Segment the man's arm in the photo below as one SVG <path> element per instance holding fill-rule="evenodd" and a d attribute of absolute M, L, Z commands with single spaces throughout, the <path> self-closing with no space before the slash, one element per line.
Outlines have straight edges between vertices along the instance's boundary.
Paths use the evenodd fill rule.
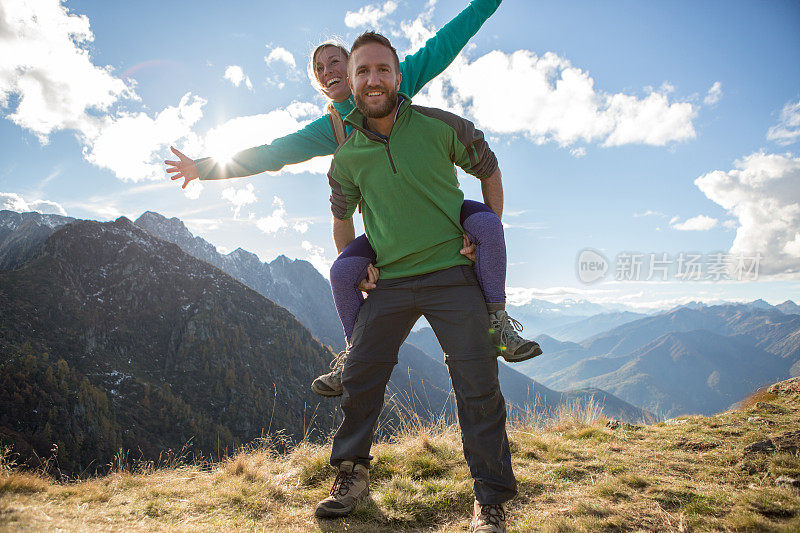
<path fill-rule="evenodd" d="M 503 195 L 502 176 L 499 166 L 490 176 L 481 180 L 481 187 L 484 203 L 496 213 L 498 218 L 502 219 L 503 207 L 504 199 Z"/>
<path fill-rule="evenodd" d="M 332 220 L 332 227 L 333 237 L 338 254 L 341 254 L 349 243 L 355 239 L 355 233 L 354 224 L 351 218 L 346 220 L 342 220 L 333 215 Z"/>

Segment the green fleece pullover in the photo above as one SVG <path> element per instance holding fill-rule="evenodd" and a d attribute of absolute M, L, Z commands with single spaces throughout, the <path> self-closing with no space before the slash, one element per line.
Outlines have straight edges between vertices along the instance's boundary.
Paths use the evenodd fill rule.
<path fill-rule="evenodd" d="M 459 265 L 468 265 L 472 262 L 460 253 L 463 229 L 460 224 L 460 213 L 464 193 L 459 189 L 454 164 L 481 179 L 491 176 L 498 168 L 497 160 L 485 141 L 482 132 L 467 120 L 442 110 L 412 105 L 408 96 L 404 97 L 389 137 L 380 136 L 365 127 L 364 117 L 357 108 L 344 119 L 354 129 L 336 152 L 328 175 L 331 188 L 331 202 L 333 215 L 340 219 L 350 219 L 360 201 L 366 235 L 377 255 L 376 267 L 381 268 L 381 279 L 388 279 L 423 274 Z"/>
<path fill-rule="evenodd" d="M 195 160 L 201 180 L 208 180 L 247 176 L 267 171 L 277 171 L 285 165 L 306 161 L 314 157 L 332 154 L 338 146 L 327 114 L 310 123 L 295 133 L 276 139 L 270 144 L 249 148 L 235 154 L 229 162 L 221 164 L 213 158 L 208 157 Z M 473 0 L 467 7 L 426 42 L 425 46 L 414 54 L 407 56 L 401 64 L 402 79 L 399 91 L 414 96 L 426 84 L 446 69 L 481 26 L 497 9 L 502 0 Z M 356 107 L 352 96 L 345 101 L 332 103 L 341 116 L 345 117 Z"/>

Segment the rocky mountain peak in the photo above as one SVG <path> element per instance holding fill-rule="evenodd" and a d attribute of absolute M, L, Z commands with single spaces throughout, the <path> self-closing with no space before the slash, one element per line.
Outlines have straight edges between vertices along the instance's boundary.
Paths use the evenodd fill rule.
<path fill-rule="evenodd" d="M 151 211 L 145 211 L 134 223 L 134 224 L 147 230 L 161 238 L 168 236 L 172 238 L 166 239 L 173 242 L 180 240 L 193 241 L 194 237 L 182 221 L 175 217 L 169 219 L 158 213 Z"/>
<path fill-rule="evenodd" d="M 12 230 L 19 228 L 23 224 L 28 223 L 32 223 L 38 226 L 45 226 L 52 229 L 77 220 L 73 218 L 54 214 L 44 214 L 36 212 L 27 212 L 23 213 L 7 210 L 0 210 L 0 228 L 6 228 Z"/>
<path fill-rule="evenodd" d="M 175 244 L 189 254 L 210 264 L 227 273 L 274 302 L 288 309 L 320 340 L 339 349 L 343 347 L 341 328 L 334 307 L 328 282 L 309 262 L 298 259 L 293 260 L 282 254 L 269 263 L 263 262 L 255 253 L 239 248 L 225 255 L 219 253 L 211 243 L 193 235 L 178 218 L 169 219 L 158 213 L 146 211 L 134 223 L 157 237 Z"/>

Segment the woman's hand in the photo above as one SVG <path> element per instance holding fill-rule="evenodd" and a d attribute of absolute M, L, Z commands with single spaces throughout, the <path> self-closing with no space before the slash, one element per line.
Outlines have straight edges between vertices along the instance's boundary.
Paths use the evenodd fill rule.
<path fill-rule="evenodd" d="M 376 288 L 376 282 L 379 278 L 379 270 L 374 265 L 370 264 L 367 270 L 367 277 L 362 280 L 359 285 L 359 290 L 364 291 L 368 291 L 372 289 Z"/>
<path fill-rule="evenodd" d="M 462 239 L 462 243 L 463 247 L 460 251 L 461 254 L 465 256 L 469 259 L 474 262 L 476 255 L 476 245 L 470 241 L 469 237 L 465 234 L 463 234 Z"/>
<path fill-rule="evenodd" d="M 170 149 L 179 159 L 179 161 L 167 160 L 164 162 L 168 167 L 166 172 L 174 174 L 171 178 L 173 181 L 182 178 L 185 180 L 182 186 L 183 190 L 186 188 L 190 181 L 199 178 L 199 172 L 193 160 L 185 155 L 175 148 L 171 146 Z"/>

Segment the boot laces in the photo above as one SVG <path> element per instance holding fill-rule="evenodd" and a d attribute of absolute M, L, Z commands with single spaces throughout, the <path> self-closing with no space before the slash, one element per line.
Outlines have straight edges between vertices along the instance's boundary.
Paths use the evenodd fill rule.
<path fill-rule="evenodd" d="M 500 526 L 501 522 L 505 521 L 505 512 L 501 504 L 490 504 L 481 506 L 481 515 L 485 517 L 485 521 L 494 526 Z"/>
<path fill-rule="evenodd" d="M 330 492 L 331 496 L 341 496 L 345 496 L 349 491 L 351 486 L 354 484 L 356 475 L 354 471 L 350 472 L 343 470 L 339 470 L 336 477 Z"/>
<path fill-rule="evenodd" d="M 522 339 L 517 332 L 521 332 L 524 328 L 520 322 L 506 314 L 501 318 L 500 337 L 501 341 L 504 345 L 513 340 L 518 341 Z"/>
<path fill-rule="evenodd" d="M 345 350 L 341 351 L 336 355 L 334 357 L 330 364 L 330 368 L 335 369 L 342 367 L 347 356 L 349 352 L 349 345 Z"/>

